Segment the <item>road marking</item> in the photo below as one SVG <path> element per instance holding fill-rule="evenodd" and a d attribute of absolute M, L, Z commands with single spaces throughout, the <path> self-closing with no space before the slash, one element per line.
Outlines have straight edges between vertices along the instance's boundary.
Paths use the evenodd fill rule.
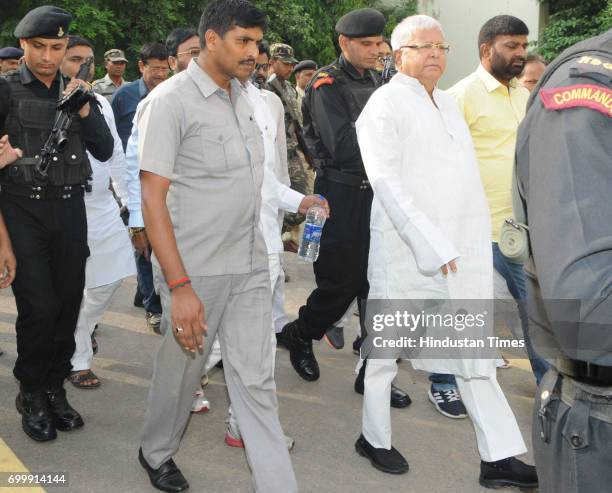
<path fill-rule="evenodd" d="M 15 472 L 26 473 L 30 472 L 13 452 L 2 438 L 0 438 L 0 472 Z M 45 493 L 45 490 L 39 487 L 21 487 L 17 488 L 13 487 L 0 487 L 0 492 L 7 493 L 15 493 L 16 489 L 20 493 Z"/>

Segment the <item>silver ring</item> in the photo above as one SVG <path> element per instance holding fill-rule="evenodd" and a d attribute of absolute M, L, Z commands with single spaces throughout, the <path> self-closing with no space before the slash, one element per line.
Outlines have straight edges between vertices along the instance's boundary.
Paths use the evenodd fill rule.
<path fill-rule="evenodd" d="M 178 333 L 183 332 L 183 329 L 182 328 L 177 326 L 175 329 L 176 332 Z"/>

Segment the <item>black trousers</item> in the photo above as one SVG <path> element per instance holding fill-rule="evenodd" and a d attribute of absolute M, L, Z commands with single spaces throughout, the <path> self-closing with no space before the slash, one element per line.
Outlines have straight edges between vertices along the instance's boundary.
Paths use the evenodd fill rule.
<path fill-rule="evenodd" d="M 89 255 L 85 206 L 82 195 L 76 194 L 67 199 L 47 200 L 34 200 L 1 192 L 0 197 L 0 206 L 9 234 L 17 261 L 16 277 L 12 285 L 18 312 L 16 326 L 18 355 L 13 374 L 25 388 L 34 389 L 61 385 L 71 370 L 70 360 L 75 350 L 74 335 L 84 289 L 86 260 Z"/>
<path fill-rule="evenodd" d="M 356 297 L 360 303 L 360 311 L 363 319 L 362 302 L 367 299 L 369 287 L 367 275 L 370 234 L 370 217 L 373 194 L 371 188 L 363 189 L 331 181 L 324 177 L 317 177 L 314 188 L 314 193 L 323 195 L 329 202 L 331 214 L 326 222 L 322 233 L 320 251 L 318 259 L 314 264 L 314 271 L 317 287 L 310 295 L 306 304 L 300 308 L 298 322 L 302 336 L 320 340 L 327 330 L 342 317 Z"/>

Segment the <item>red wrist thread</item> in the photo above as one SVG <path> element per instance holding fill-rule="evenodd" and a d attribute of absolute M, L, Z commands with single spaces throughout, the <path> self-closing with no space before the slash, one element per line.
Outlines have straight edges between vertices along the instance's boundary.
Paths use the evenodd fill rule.
<path fill-rule="evenodd" d="M 169 288 L 172 289 L 180 284 L 185 283 L 188 281 L 190 281 L 189 277 L 186 276 L 176 280 L 170 281 L 167 283 Z"/>

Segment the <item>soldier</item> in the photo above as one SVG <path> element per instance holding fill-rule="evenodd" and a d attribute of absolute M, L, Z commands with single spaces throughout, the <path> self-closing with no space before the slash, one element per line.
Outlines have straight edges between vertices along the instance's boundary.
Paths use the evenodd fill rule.
<path fill-rule="evenodd" d="M 610 463 L 612 436 L 612 345 L 610 336 L 612 323 L 612 224 L 609 219 L 612 208 L 612 142 L 610 135 L 612 110 L 612 29 L 605 34 L 579 43 L 563 52 L 549 67 L 531 95 L 527 113 L 518 133 L 516 169 L 518 186 L 514 190 L 514 209 L 516 220 L 528 219 L 531 256 L 525 267 L 528 287 L 528 310 L 534 346 L 554 366 L 542 379 L 534 409 L 533 432 L 534 453 L 542 493 L 601 493 L 609 491 L 612 478 Z"/>
<path fill-rule="evenodd" d="M 302 103 L 306 87 L 312 78 L 318 67 L 315 61 L 311 60 L 301 60 L 295 67 L 293 71 L 296 81 L 296 87 L 298 108 L 301 108 Z"/>
<path fill-rule="evenodd" d="M 270 46 L 270 75 L 265 88 L 280 97 L 285 110 L 285 120 L 287 147 L 288 154 L 287 159 L 291 188 L 305 195 L 311 192 L 307 171 L 308 165 L 305 158 L 307 151 L 303 142 L 302 133 L 302 116 L 297 101 L 297 94 L 296 90 L 289 81 L 297 62 L 294 56 L 293 48 L 285 44 L 277 43 Z M 304 220 L 304 215 L 299 213 L 286 213 L 283 230 L 290 233 L 288 240 L 291 251 L 297 252 L 297 244 L 299 240 L 299 226 Z"/>
<path fill-rule="evenodd" d="M 23 50 L 13 47 L 7 47 L 0 49 L 0 75 L 4 75 L 10 71 L 18 68 L 19 61 L 23 55 Z"/>
<path fill-rule="evenodd" d="M 85 186 L 91 174 L 91 168 L 86 151 L 100 161 L 107 161 L 113 153 L 113 137 L 97 105 L 86 103 L 75 115 L 67 134 L 67 142 L 62 151 L 52 150 L 49 157 L 51 164 L 46 175 L 39 170 L 41 151 L 54 125 L 58 98 L 78 88 L 90 89 L 85 81 L 63 78 L 58 70 L 66 51 L 68 30 L 72 14 L 52 6 L 42 6 L 28 12 L 17 26 L 14 33 L 24 50 L 24 61 L 18 70 L 0 79 L 0 182 L 1 186 L 0 205 L 20 270 L 12 286 L 17 308 L 17 359 L 13 373 L 20 383 L 20 393 L 17 398 L 17 409 L 22 415 L 22 427 L 26 434 L 38 442 L 56 439 L 56 429 L 67 431 L 83 426 L 83 419 L 68 403 L 63 383 L 71 369 L 70 359 L 75 349 L 74 333 L 83 293 L 86 260 L 89 255 L 84 197 Z"/>
<path fill-rule="evenodd" d="M 123 51 L 115 48 L 105 52 L 104 57 L 105 66 L 107 73 L 104 78 L 95 80 L 92 84 L 95 92 L 105 97 L 110 102 L 115 91 L 126 82 L 123 77 L 127 64 L 127 60 Z"/>
<path fill-rule="evenodd" d="M 303 106 L 306 138 L 317 170 L 314 192 L 323 195 L 328 201 L 333 212 L 324 227 L 319 257 L 313 266 L 317 287 L 310 295 L 306 304 L 300 308 L 298 319 L 284 326 L 280 338 L 290 351 L 291 363 L 298 374 L 307 381 L 319 379 L 319 369 L 312 347 L 312 340 L 322 338 L 327 330 L 342 317 L 355 298 L 363 302 L 368 296 L 367 270 L 369 247 L 369 223 L 373 194 L 364 169 L 355 131 L 355 122 L 369 98 L 381 82 L 375 70 L 385 25 L 384 16 L 377 10 L 367 8 L 353 11 L 342 17 L 336 25 L 342 53 L 338 60 L 318 71 L 307 88 Z M 391 394 L 391 406 L 404 408 L 411 403 L 408 395 L 393 386 Z M 355 383 L 355 391 L 363 393 L 363 370 Z"/>

